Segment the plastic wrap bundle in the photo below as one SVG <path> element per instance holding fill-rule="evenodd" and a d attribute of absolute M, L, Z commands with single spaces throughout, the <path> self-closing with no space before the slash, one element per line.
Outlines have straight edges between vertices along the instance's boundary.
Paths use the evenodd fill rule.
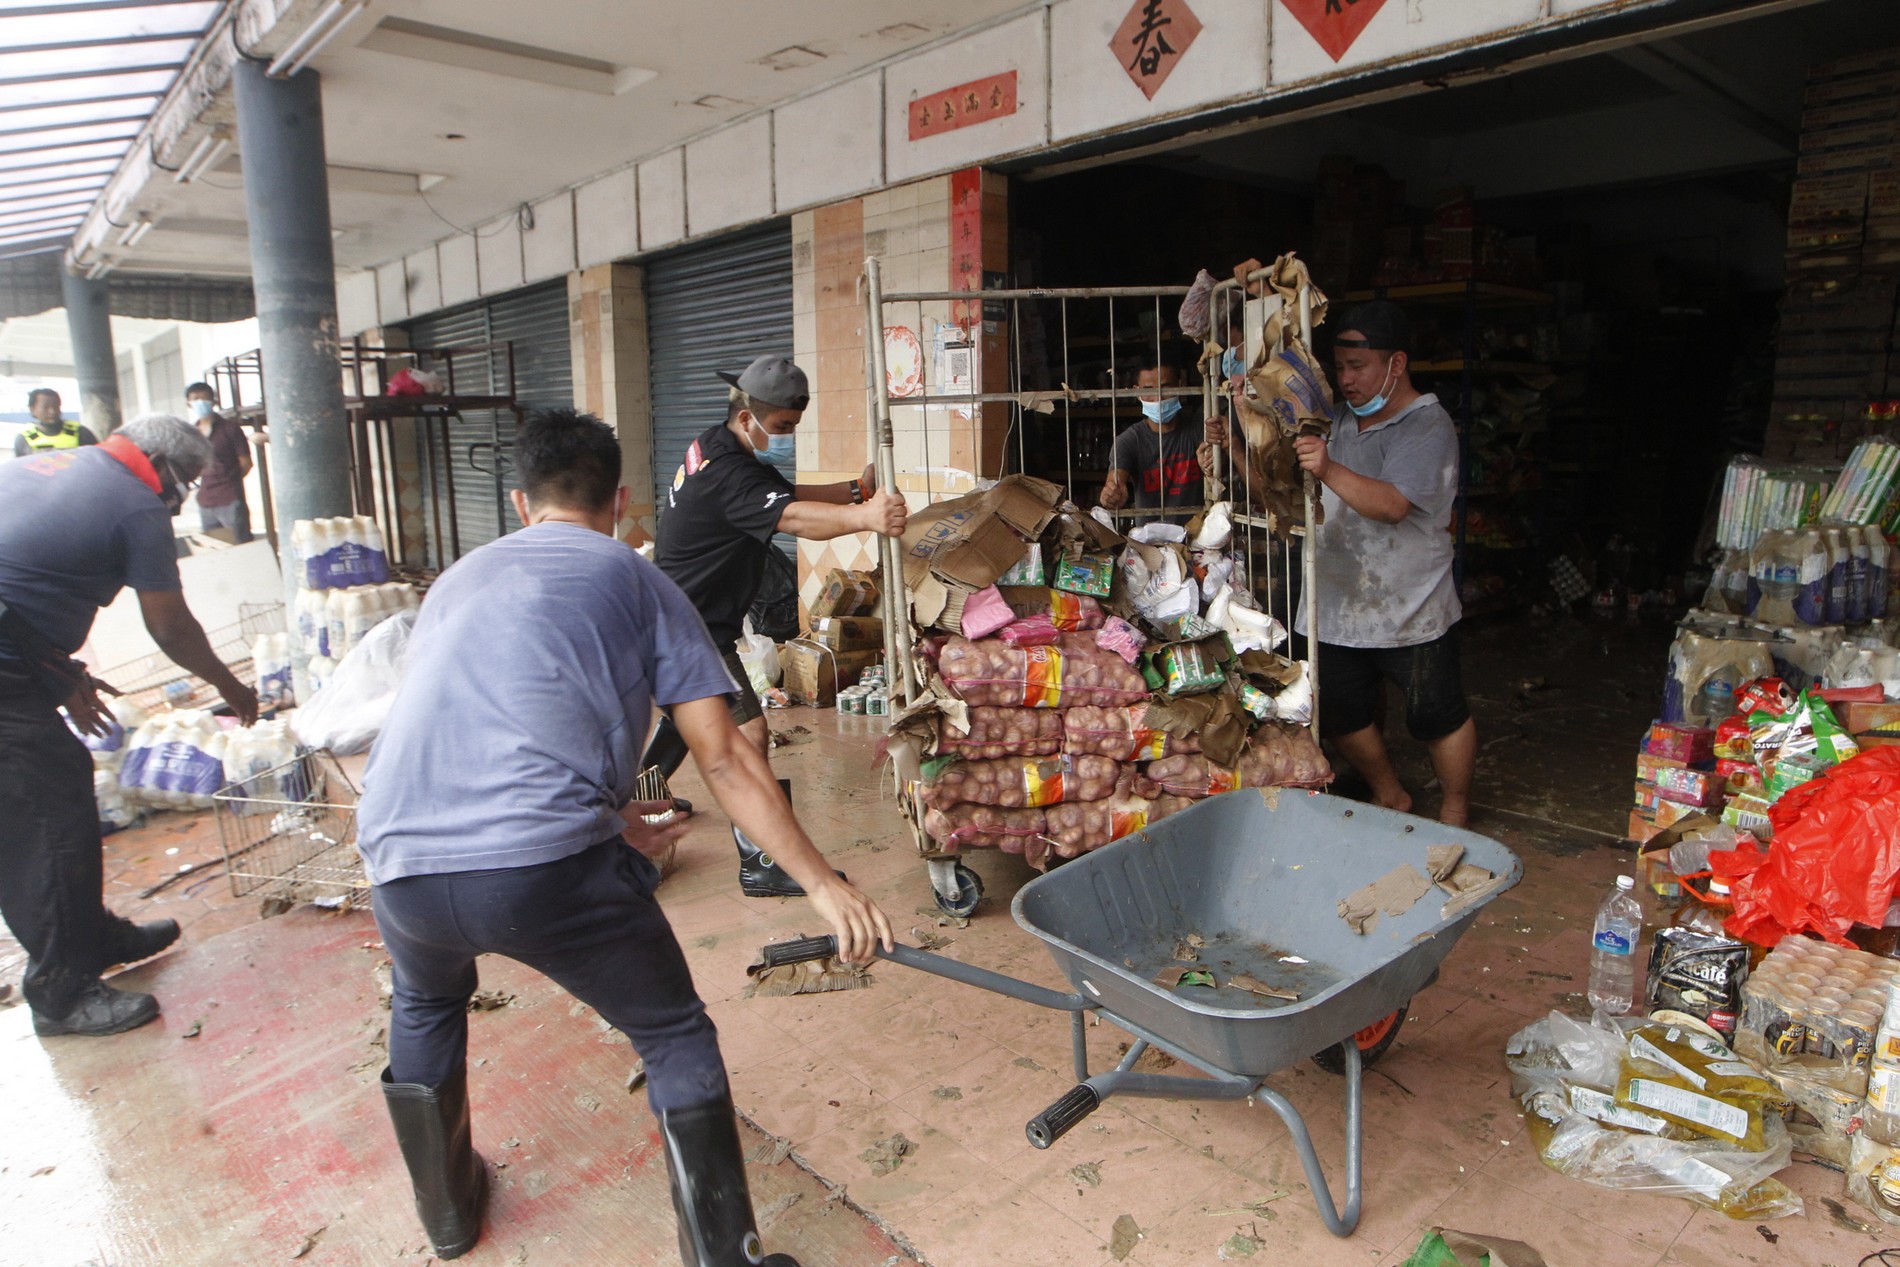
<path fill-rule="evenodd" d="M 1064 750 L 1065 712 L 1037 709 L 972 706 L 968 711 L 970 726 L 969 734 L 959 735 L 947 729 L 938 742 L 938 752 L 975 760 L 1014 756 L 1029 757 L 1052 756 Z"/>
<path fill-rule="evenodd" d="M 129 746 L 119 775 L 122 788 L 146 804 L 171 809 L 206 809 L 212 806 L 212 796 L 224 783 L 223 760 L 227 738 L 209 713 L 200 710 L 185 710 L 157 716 L 138 730 Z"/>
<path fill-rule="evenodd" d="M 1105 757 L 1083 755 L 952 762 L 923 786 L 922 799 L 927 808 L 941 809 L 960 804 L 992 805 L 1013 808 L 1051 806 L 1067 801 L 1101 800 L 1113 794 L 1123 774 L 1123 766 Z"/>
<path fill-rule="evenodd" d="M 1062 708 L 1080 705 L 1110 706 L 1131 704 L 1145 698 L 1149 692 L 1141 675 L 1115 652 L 1095 646 L 1091 634 L 1069 634 L 1055 645 L 1014 648 L 993 640 L 976 642 L 952 637 L 944 645 L 938 660 L 941 675 L 962 699 L 972 704 L 1024 708 Z"/>
<path fill-rule="evenodd" d="M 1176 736 L 1143 724 L 1150 707 L 1143 703 L 1111 708 L 1080 706 L 1065 710 L 1060 714 L 1062 739 L 1061 750 L 1070 753 L 1091 753 L 1122 761 L 1151 761 L 1177 754 L 1200 752 L 1199 740 L 1193 736 Z"/>
<path fill-rule="evenodd" d="M 1044 836 L 1046 822 L 1044 809 L 1038 808 L 1004 808 L 997 806 L 965 803 L 927 810 L 924 822 L 925 831 L 947 850 L 982 847 L 997 848 L 1006 852 L 1024 853 L 1027 839 Z"/>

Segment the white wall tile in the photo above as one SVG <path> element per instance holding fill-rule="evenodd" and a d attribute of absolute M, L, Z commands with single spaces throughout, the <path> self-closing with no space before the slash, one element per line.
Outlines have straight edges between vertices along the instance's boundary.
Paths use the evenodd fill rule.
<path fill-rule="evenodd" d="M 375 270 L 377 280 L 378 310 L 379 323 L 386 325 L 406 320 L 410 314 L 404 261 L 397 260 L 378 266 Z"/>
<path fill-rule="evenodd" d="M 885 131 L 887 179 L 899 182 L 924 173 L 956 169 L 1042 144 L 1046 140 L 1047 70 L 1043 13 L 1039 11 L 892 64 L 886 71 Z M 910 141 L 908 124 L 911 102 L 917 97 L 1013 70 L 1017 72 L 1017 112 L 1013 115 Z"/>
<path fill-rule="evenodd" d="M 409 308 L 411 315 L 421 315 L 443 307 L 440 267 L 436 247 L 431 246 L 408 257 L 404 262 L 409 295 Z"/>
<path fill-rule="evenodd" d="M 1267 15 L 1264 0 L 1187 0 L 1202 26 L 1151 101 L 1125 70 L 1131 54 L 1110 47 L 1112 39 L 1135 0 L 1066 0 L 1051 7 L 1051 130 L 1055 140 L 1064 140 L 1259 93 L 1266 89 L 1269 68 Z"/>
<path fill-rule="evenodd" d="M 882 72 L 871 72 L 778 109 L 775 113 L 774 161 L 777 209 L 781 212 L 833 202 L 873 189 L 881 182 L 883 157 L 879 121 L 882 104 Z"/>
<path fill-rule="evenodd" d="M 522 250 L 525 281 L 532 282 L 565 275 L 575 268 L 575 234 L 573 197 L 569 190 L 531 204 L 533 228 L 522 230 Z"/>
<path fill-rule="evenodd" d="M 335 278 L 337 298 L 339 333 L 344 338 L 360 333 L 379 324 L 376 274 L 374 270 L 365 269 L 337 273 Z"/>
<path fill-rule="evenodd" d="M 638 164 L 640 246 L 646 251 L 682 240 L 686 233 L 684 150 L 675 149 Z"/>
<path fill-rule="evenodd" d="M 609 262 L 635 255 L 638 250 L 638 211 L 635 170 L 628 166 L 580 186 L 575 191 L 577 264 L 582 267 Z"/>
<path fill-rule="evenodd" d="M 524 281 L 521 233 L 516 215 L 511 212 L 501 220 L 481 226 L 476 230 L 478 274 L 481 295 L 492 295 L 520 288 Z"/>
<path fill-rule="evenodd" d="M 440 272 L 441 298 L 443 306 L 447 307 L 469 302 L 480 295 L 478 276 L 476 240 L 469 234 L 459 234 L 437 242 L 437 252 Z"/>
<path fill-rule="evenodd" d="M 773 213 L 772 190 L 772 120 L 768 114 L 726 127 L 685 147 L 686 231 L 695 236 L 770 217 Z"/>
<path fill-rule="evenodd" d="M 1386 0 L 1337 61 L 1293 15 L 1282 0 L 1271 0 L 1272 84 L 1282 86 L 1381 61 L 1408 57 L 1430 49 L 1535 22 L 1542 17 L 1546 0 Z"/>

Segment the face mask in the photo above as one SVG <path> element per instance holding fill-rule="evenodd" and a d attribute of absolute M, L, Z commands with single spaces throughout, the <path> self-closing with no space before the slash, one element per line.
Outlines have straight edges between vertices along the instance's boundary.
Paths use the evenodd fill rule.
<path fill-rule="evenodd" d="M 1396 372 L 1396 362 L 1390 362 L 1386 379 L 1379 393 L 1362 404 L 1353 404 L 1348 401 L 1348 406 L 1355 416 L 1363 418 L 1375 415 L 1385 408 L 1390 398 L 1390 388 Z"/>
<path fill-rule="evenodd" d="M 160 473 L 164 487 L 159 496 L 172 517 L 177 517 L 180 513 L 186 497 L 186 490 L 176 477 L 167 463 L 161 473 L 155 468 L 155 473 Z"/>
<path fill-rule="evenodd" d="M 210 416 L 214 410 L 213 402 L 200 398 L 189 402 L 190 411 L 195 419 L 202 420 Z"/>
<path fill-rule="evenodd" d="M 1223 352 L 1221 366 L 1222 375 L 1224 379 L 1232 379 L 1240 375 L 1244 369 L 1241 350 L 1237 347 L 1229 347 Z"/>
<path fill-rule="evenodd" d="M 753 455 L 759 460 L 782 470 L 790 470 L 795 466 L 796 443 L 796 433 L 777 434 L 767 433 L 754 419 L 753 426 L 759 434 L 765 436 L 768 445 L 763 449 L 754 449 Z"/>
<path fill-rule="evenodd" d="M 1167 398 L 1160 401 L 1141 401 L 1141 409 L 1144 416 L 1155 423 L 1164 425 L 1172 421 L 1180 412 L 1182 407 L 1179 398 Z"/>

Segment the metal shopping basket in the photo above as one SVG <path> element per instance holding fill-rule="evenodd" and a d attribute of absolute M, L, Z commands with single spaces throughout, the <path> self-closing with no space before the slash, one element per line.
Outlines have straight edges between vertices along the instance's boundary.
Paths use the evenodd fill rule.
<path fill-rule="evenodd" d="M 235 896 L 258 895 L 268 900 L 291 904 L 322 900 L 325 905 L 367 904 L 370 888 L 355 846 L 355 813 L 359 793 L 329 750 L 314 750 L 244 781 L 225 785 L 213 798 L 227 873 Z"/>
<path fill-rule="evenodd" d="M 149 712 L 164 708 L 214 708 L 220 703 L 217 691 L 182 668 L 161 652 L 155 652 L 100 671 L 97 675 Z M 219 659 L 243 682 L 256 686 L 256 669 L 252 661 L 252 648 L 258 636 L 286 630 L 284 606 L 280 603 L 239 604 L 239 622 L 207 631 L 207 638 Z"/>

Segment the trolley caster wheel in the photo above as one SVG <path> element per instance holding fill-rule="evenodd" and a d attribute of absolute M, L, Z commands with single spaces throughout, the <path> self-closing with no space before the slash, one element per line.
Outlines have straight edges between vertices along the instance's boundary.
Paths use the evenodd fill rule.
<path fill-rule="evenodd" d="M 938 906 L 946 914 L 959 918 L 970 918 L 976 910 L 984 891 L 983 883 L 980 876 L 965 864 L 958 862 L 954 864 L 954 877 L 958 894 L 954 900 L 933 886 L 933 892 Z"/>
<path fill-rule="evenodd" d="M 1358 1031 L 1350 1039 L 1359 1049 L 1362 1067 L 1370 1067 L 1392 1046 L 1403 1025 L 1410 1003 L 1409 999 L 1407 1004 L 1391 1014 Z M 1333 1074 L 1344 1075 L 1346 1071 L 1346 1056 L 1341 1043 L 1314 1054 L 1312 1060 L 1319 1068 Z"/>

